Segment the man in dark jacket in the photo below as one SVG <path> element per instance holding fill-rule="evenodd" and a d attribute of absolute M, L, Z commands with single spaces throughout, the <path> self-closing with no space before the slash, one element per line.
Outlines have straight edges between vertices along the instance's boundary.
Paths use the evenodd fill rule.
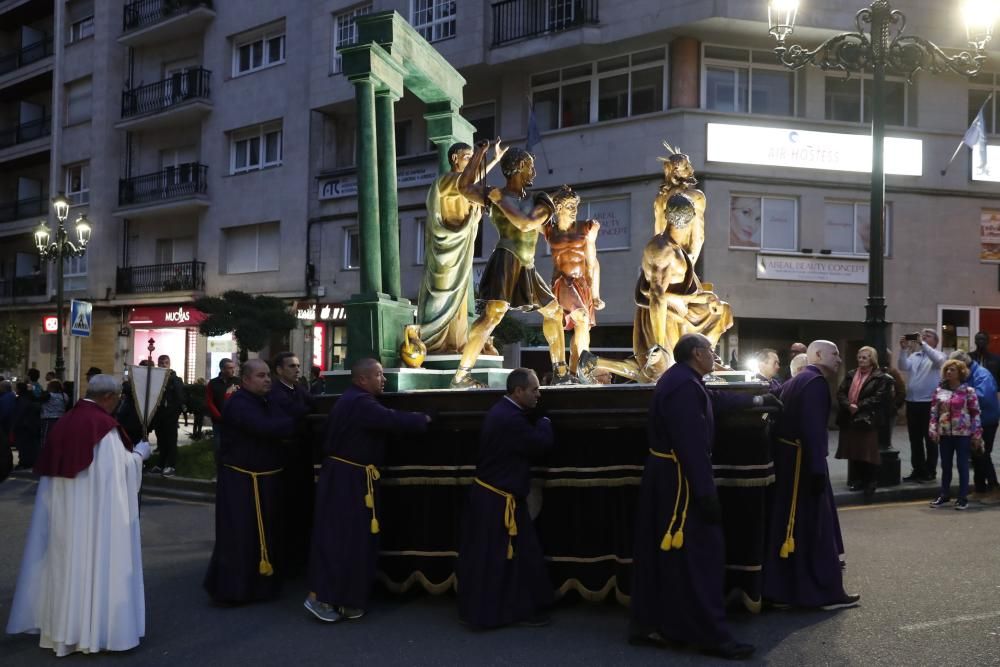
<path fill-rule="evenodd" d="M 213 448 L 215 455 L 216 465 L 218 468 L 221 439 L 222 414 L 226 401 L 236 390 L 239 384 L 239 380 L 236 376 L 237 368 L 232 359 L 224 358 L 219 362 L 219 375 L 208 382 L 206 389 L 205 402 L 205 408 L 212 421 L 213 427 Z"/>
<path fill-rule="evenodd" d="M 159 404 L 156 413 L 153 418 L 153 429 L 156 436 L 159 465 L 152 468 L 151 472 L 161 472 L 164 477 L 174 476 L 176 471 L 178 432 L 179 418 L 184 406 L 185 398 L 185 392 L 183 383 L 177 376 L 175 372 L 171 370 Z M 171 363 L 169 355 L 159 355 L 157 363 L 157 367 L 169 369 Z"/>
<path fill-rule="evenodd" d="M 381 405 L 375 397 L 383 392 L 385 380 L 382 367 L 375 359 L 363 359 L 354 363 L 351 370 L 352 383 L 337 401 L 329 415 L 323 450 L 325 457 L 316 490 L 316 508 L 308 575 L 310 592 L 303 605 L 318 619 L 327 622 L 360 618 L 365 612 L 374 580 L 378 548 L 379 467 L 383 464 L 386 441 L 391 434 L 424 432 L 430 420 L 429 415 L 392 410 Z"/>
<path fill-rule="evenodd" d="M 459 583 L 459 614 L 462 621 L 475 628 L 493 628 L 515 623 L 532 626 L 546 625 L 549 619 L 541 611 L 552 603 L 554 595 L 541 548 L 528 508 L 531 463 L 555 444 L 550 419 L 532 414 L 540 396 L 538 379 L 531 369 L 517 368 L 507 376 L 507 394 L 490 409 L 483 423 L 475 478 L 470 490 L 463 522 L 457 572 Z"/>

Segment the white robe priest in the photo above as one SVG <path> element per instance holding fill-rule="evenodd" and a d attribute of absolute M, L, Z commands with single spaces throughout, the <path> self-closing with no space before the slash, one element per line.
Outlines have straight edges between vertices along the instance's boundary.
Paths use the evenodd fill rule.
<path fill-rule="evenodd" d="M 53 649 L 59 657 L 75 652 L 121 651 L 136 647 L 146 628 L 138 508 L 143 459 L 148 457 L 148 443 L 140 443 L 133 449 L 109 413 L 117 402 L 120 387 L 113 377 L 99 374 L 89 382 L 87 396 L 52 428 L 35 471 L 41 476 L 8 625 L 7 632 L 40 634 L 40 647 Z"/>

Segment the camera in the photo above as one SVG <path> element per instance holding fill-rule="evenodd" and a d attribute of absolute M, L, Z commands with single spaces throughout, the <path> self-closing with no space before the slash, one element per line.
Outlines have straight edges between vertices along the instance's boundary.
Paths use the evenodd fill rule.
<path fill-rule="evenodd" d="M 919 331 L 914 333 L 909 333 L 904 336 L 904 339 L 908 341 L 920 341 L 920 335 Z"/>

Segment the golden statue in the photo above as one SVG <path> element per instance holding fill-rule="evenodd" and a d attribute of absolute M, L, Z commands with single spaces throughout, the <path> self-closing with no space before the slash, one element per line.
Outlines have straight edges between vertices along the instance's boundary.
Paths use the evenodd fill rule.
<path fill-rule="evenodd" d="M 702 285 L 693 268 L 704 242 L 704 214 L 706 202 L 704 193 L 693 187 L 696 183 L 689 157 L 664 143 L 672 155 L 661 159 L 664 163 L 664 182 L 654 202 L 654 235 L 643 250 L 641 269 L 635 292 L 636 311 L 633 328 L 633 357 L 622 361 L 600 358 L 588 352 L 582 353 L 578 373 L 589 380 L 599 368 L 637 382 L 655 382 L 673 363 L 670 352 L 681 336 L 687 333 L 703 333 L 715 347 L 722 334 L 732 326 L 732 310 L 712 292 L 711 285 Z"/>
<path fill-rule="evenodd" d="M 573 381 L 566 362 L 561 309 L 553 293 L 534 267 L 534 258 L 540 229 L 553 215 L 555 208 L 548 194 L 527 192 L 535 177 L 534 158 L 529 152 L 516 148 L 508 149 L 499 162 L 507 184 L 502 188 L 479 187 L 477 177 L 489 145 L 488 141 L 476 144 L 473 155 L 459 180 L 459 191 L 474 204 L 491 207 L 491 219 L 499 234 L 499 240 L 485 268 L 479 285 L 480 299 L 485 302 L 484 310 L 472 325 L 459 367 L 451 381 L 451 388 L 469 388 L 481 386 L 470 374 L 489 336 L 508 310 L 538 311 L 543 317 L 543 334 L 548 343 L 553 369 L 553 384 L 567 384 Z"/>
<path fill-rule="evenodd" d="M 543 232 L 552 252 L 553 270 L 552 289 L 564 313 L 565 329 L 573 331 L 571 343 L 569 369 L 571 374 L 576 375 L 580 353 L 590 347 L 590 330 L 596 323 L 595 311 L 603 309 L 605 305 L 600 296 L 600 267 L 597 257 L 596 242 L 600 227 L 598 220 L 576 220 L 580 198 L 569 186 L 564 186 L 551 197 L 556 210 L 551 222 L 543 227 Z"/>
<path fill-rule="evenodd" d="M 405 366 L 412 368 L 420 368 L 425 359 L 427 352 L 427 345 L 421 340 L 419 335 L 420 329 L 419 325 L 413 324 L 404 326 L 404 339 L 400 349 L 400 359 Z"/>

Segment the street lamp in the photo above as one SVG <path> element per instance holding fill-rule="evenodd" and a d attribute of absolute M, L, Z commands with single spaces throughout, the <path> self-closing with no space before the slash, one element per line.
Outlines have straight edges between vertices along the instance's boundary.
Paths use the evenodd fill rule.
<path fill-rule="evenodd" d="M 64 259 L 68 257 L 81 256 L 86 252 L 86 247 L 90 240 L 92 229 L 85 215 L 81 214 L 75 222 L 76 241 L 71 240 L 64 225 L 69 213 L 70 203 L 61 193 L 51 203 L 58 222 L 55 239 L 52 240 L 47 222 L 43 219 L 34 233 L 35 243 L 42 261 L 52 261 L 56 262 L 57 286 L 57 313 L 55 374 L 59 380 L 63 379 L 65 367 L 62 344 L 64 295 L 63 285 Z"/>
<path fill-rule="evenodd" d="M 771 0 L 768 7 L 769 31 L 776 41 L 775 52 L 780 62 L 790 69 L 797 70 L 811 64 L 825 70 L 841 70 L 847 78 L 853 73 L 872 72 L 872 161 L 870 191 L 869 291 L 865 320 L 866 342 L 882 354 L 887 350 L 883 274 L 884 234 L 885 229 L 883 148 L 885 131 L 885 72 L 888 67 L 910 80 L 921 68 L 935 73 L 949 71 L 971 77 L 979 72 L 985 59 L 985 46 L 990 41 L 996 14 L 996 3 L 988 0 L 966 1 L 964 10 L 969 44 L 975 55 L 965 51 L 949 57 L 935 44 L 921 37 L 903 34 L 906 20 L 900 11 L 892 9 L 888 0 L 876 0 L 868 7 L 857 12 L 855 19 L 857 31 L 837 34 L 810 51 L 797 44 L 786 45 L 785 41 L 793 33 L 799 0 Z M 870 34 L 864 33 L 867 24 Z"/>

